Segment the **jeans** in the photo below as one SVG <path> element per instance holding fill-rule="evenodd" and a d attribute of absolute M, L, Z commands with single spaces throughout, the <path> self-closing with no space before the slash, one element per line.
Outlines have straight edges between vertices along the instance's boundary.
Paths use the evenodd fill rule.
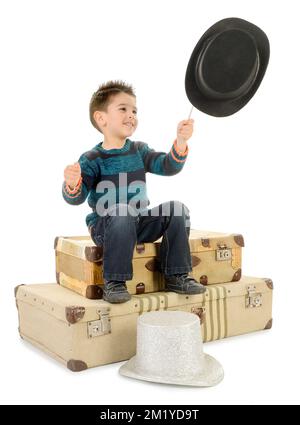
<path fill-rule="evenodd" d="M 95 244 L 103 247 L 103 277 L 107 280 L 131 280 L 133 277 L 132 261 L 134 249 L 137 243 L 154 242 L 162 236 L 159 253 L 159 270 L 166 275 L 189 273 L 192 269 L 189 243 L 190 225 L 189 211 L 185 205 L 178 201 L 169 201 L 151 209 L 147 209 L 134 215 L 130 206 L 126 204 L 117 204 L 112 207 L 106 215 L 99 216 L 95 225 L 90 228 L 91 237 Z"/>

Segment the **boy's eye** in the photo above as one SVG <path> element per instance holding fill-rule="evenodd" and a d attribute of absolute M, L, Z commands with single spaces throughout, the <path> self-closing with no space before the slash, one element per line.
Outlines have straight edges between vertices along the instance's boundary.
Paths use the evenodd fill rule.
<path fill-rule="evenodd" d="M 126 108 L 124 107 L 122 108 L 119 109 L 121 110 L 126 110 Z M 137 114 L 137 111 L 133 111 L 134 114 Z"/>

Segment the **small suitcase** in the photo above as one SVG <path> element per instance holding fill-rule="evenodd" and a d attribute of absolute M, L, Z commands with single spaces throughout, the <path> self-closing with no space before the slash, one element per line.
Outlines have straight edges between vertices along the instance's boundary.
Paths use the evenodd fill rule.
<path fill-rule="evenodd" d="M 191 229 L 189 240 L 193 270 L 191 274 L 195 279 L 205 285 L 237 281 L 241 278 L 242 249 L 244 242 L 242 235 L 200 231 Z M 103 278 L 102 274 L 103 268 L 102 257 L 103 251 L 102 247 L 95 246 L 90 236 L 79 236 L 77 237 L 57 237 L 55 241 L 56 269 L 56 278 L 58 283 L 88 298 L 95 299 L 102 299 Z M 157 242 L 137 244 L 134 251 L 133 260 L 133 279 L 126 282 L 129 293 L 134 294 L 139 294 L 159 291 L 164 289 L 164 277 L 159 271 L 159 258 L 160 238 Z"/>
<path fill-rule="evenodd" d="M 137 317 L 144 312 L 159 310 L 180 310 L 195 313 L 201 322 L 202 335 L 205 342 L 265 329 L 272 328 L 272 293 L 273 285 L 271 280 L 248 277 L 242 277 L 241 281 L 226 284 L 212 285 L 207 288 L 206 294 L 188 296 L 169 292 L 162 292 L 132 296 L 131 300 L 123 304 L 110 304 L 102 300 L 90 300 L 56 284 L 20 285 L 15 290 L 16 301 L 19 315 L 19 332 L 22 337 L 66 365 L 70 370 L 75 371 L 129 359 L 135 354 Z"/>

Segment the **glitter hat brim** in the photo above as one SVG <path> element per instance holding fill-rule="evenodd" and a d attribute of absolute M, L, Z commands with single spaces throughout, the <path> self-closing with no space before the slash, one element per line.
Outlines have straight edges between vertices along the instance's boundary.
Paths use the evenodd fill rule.
<path fill-rule="evenodd" d="M 155 376 L 148 374 L 145 372 L 142 374 L 137 371 L 136 364 L 136 356 L 133 357 L 123 365 L 119 368 L 119 373 L 124 376 L 135 379 L 158 383 L 176 385 L 186 386 L 209 387 L 214 386 L 218 384 L 223 380 L 224 376 L 224 372 L 222 367 L 219 362 L 212 357 L 206 354 L 203 354 L 203 358 L 201 360 L 203 363 L 203 373 L 197 375 L 195 374 L 188 376 L 183 377 L 181 376 L 168 377 L 164 376 Z"/>

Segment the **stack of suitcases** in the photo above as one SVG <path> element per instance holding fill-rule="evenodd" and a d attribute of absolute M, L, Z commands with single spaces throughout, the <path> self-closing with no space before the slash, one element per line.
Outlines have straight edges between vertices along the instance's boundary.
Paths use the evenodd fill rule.
<path fill-rule="evenodd" d="M 242 276 L 242 251 L 244 240 L 242 235 L 191 230 L 189 241 L 193 267 L 192 276 L 207 287 L 206 293 L 197 295 L 185 295 L 164 291 L 164 277 L 158 270 L 158 260 L 161 239 L 153 243 L 145 243 L 136 245 L 133 258 L 133 279 L 126 282 L 128 290 L 132 295 L 131 301 L 121 304 L 111 304 L 102 300 L 103 271 L 103 248 L 95 246 L 90 236 L 60 237 L 55 238 L 56 278 L 57 283 L 28 285 L 18 285 L 15 290 L 16 301 L 19 315 L 19 332 L 22 337 L 63 363 L 72 371 L 79 371 L 92 367 L 127 360 L 135 355 L 137 320 L 138 316 L 146 312 L 158 310 L 181 310 L 196 314 L 200 318 L 203 342 L 216 340 L 272 327 L 272 302 L 273 284 L 271 279 Z"/>

